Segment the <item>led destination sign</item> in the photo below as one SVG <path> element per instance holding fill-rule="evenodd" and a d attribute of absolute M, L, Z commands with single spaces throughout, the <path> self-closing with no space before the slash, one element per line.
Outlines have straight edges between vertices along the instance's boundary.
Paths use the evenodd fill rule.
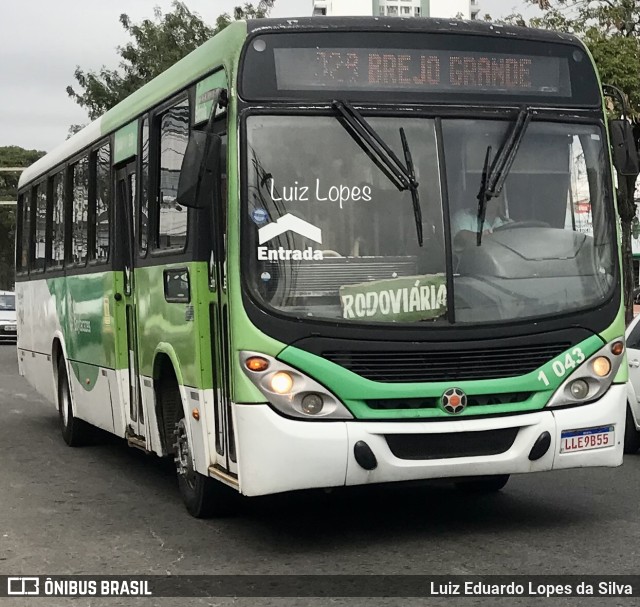
<path fill-rule="evenodd" d="M 369 90 L 373 91 L 402 90 L 410 92 L 516 94 L 571 97 L 568 59 L 561 57 L 464 51 L 362 48 L 308 48 L 275 48 L 274 53 L 277 87 L 278 91 L 307 90 Z"/>

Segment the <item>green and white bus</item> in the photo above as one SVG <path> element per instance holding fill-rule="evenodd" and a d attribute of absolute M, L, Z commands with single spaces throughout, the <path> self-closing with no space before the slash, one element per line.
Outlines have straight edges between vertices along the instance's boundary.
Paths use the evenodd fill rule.
<path fill-rule="evenodd" d="M 627 377 L 613 170 L 601 87 L 591 55 L 581 42 L 568 35 L 468 22 L 419 19 L 311 18 L 236 22 L 25 171 L 20 180 L 17 237 L 18 356 L 20 372 L 59 409 L 63 438 L 71 447 L 88 441 L 91 424 L 126 439 L 131 446 L 176 460 L 179 487 L 189 511 L 196 517 L 227 512 L 238 494 L 254 496 L 295 490 L 450 477 L 463 489 L 498 490 L 511 474 L 589 466 L 618 466 L 622 463 Z"/>

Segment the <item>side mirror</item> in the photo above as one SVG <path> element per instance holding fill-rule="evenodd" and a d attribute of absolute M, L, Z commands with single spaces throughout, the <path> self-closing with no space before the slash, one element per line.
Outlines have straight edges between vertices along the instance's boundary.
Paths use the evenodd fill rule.
<path fill-rule="evenodd" d="M 179 204 L 185 207 L 199 209 L 209 206 L 205 197 L 207 190 L 210 194 L 214 182 L 213 177 L 219 174 L 221 147 L 221 138 L 216 134 L 192 130 L 190 136 L 180 174 L 176 199 Z"/>
<path fill-rule="evenodd" d="M 221 138 L 213 133 L 213 127 L 218 106 L 225 107 L 227 102 L 226 90 L 222 89 L 214 89 L 212 92 L 210 113 L 206 127 L 202 130 L 191 130 L 180 173 L 176 199 L 179 204 L 188 208 L 203 208 L 207 205 L 201 194 L 211 187 L 212 182 L 211 177 L 219 173 L 221 146 Z"/>
<path fill-rule="evenodd" d="M 181 205 L 190 208 L 201 208 L 200 192 L 205 173 L 210 171 L 212 167 L 206 166 L 209 159 L 211 147 L 210 142 L 217 136 L 203 131 L 197 131 L 191 130 L 181 169 L 178 183 L 177 202 Z"/>
<path fill-rule="evenodd" d="M 640 173 L 640 161 L 638 149 L 636 145 L 632 125 L 626 120 L 615 119 L 609 121 L 609 127 L 612 147 L 613 161 L 614 166 L 619 175 L 630 176 L 638 176 Z"/>

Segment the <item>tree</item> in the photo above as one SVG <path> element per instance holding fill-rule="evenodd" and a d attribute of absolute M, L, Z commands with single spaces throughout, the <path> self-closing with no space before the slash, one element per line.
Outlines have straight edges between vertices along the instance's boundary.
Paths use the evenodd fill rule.
<path fill-rule="evenodd" d="M 14 282 L 14 246 L 16 217 L 15 206 L 0 205 L 0 290 L 12 290 Z M 0 147 L 0 167 L 27 167 L 44 155 L 44 151 L 28 150 L 15 146 L 8 147 Z M 19 178 L 19 173 L 0 173 L 0 201 L 15 201 L 17 197 L 17 190 Z"/>
<path fill-rule="evenodd" d="M 118 47 L 117 51 L 121 58 L 118 69 L 110 70 L 104 66 L 98 71 L 84 70 L 77 66 L 74 76 L 80 88 L 78 92 L 72 85 L 67 87 L 67 94 L 87 111 L 92 120 L 97 118 L 135 91 L 194 50 L 235 19 L 258 18 L 267 16 L 276 0 L 261 0 L 255 5 L 247 3 L 234 9 L 233 18 L 227 14 L 220 15 L 214 29 L 203 22 L 199 15 L 190 11 L 184 3 L 176 0 L 173 4 L 173 10 L 165 14 L 157 6 L 154 10 L 154 20 L 146 19 L 139 23 L 132 23 L 127 14 L 120 14 L 120 22 L 133 40 L 125 45 Z"/>
<path fill-rule="evenodd" d="M 629 100 L 630 117 L 636 122 L 636 131 L 640 118 L 640 2 L 634 0 L 526 0 L 529 4 L 536 5 L 544 12 L 541 16 L 533 18 L 528 22 L 520 15 L 513 15 L 506 19 L 510 23 L 573 33 L 582 38 L 592 53 L 603 82 L 619 88 Z M 632 317 L 634 283 L 631 238 L 633 225 L 636 221 L 636 204 L 634 198 L 636 180 L 621 179 L 618 191 L 618 210 L 621 220 L 625 304 L 628 320 Z M 621 107 L 611 105 L 611 117 L 620 117 Z"/>
<path fill-rule="evenodd" d="M 251 3 L 246 3 L 242 6 L 235 6 L 233 14 L 233 20 L 257 19 L 267 17 L 273 7 L 275 0 L 261 0 L 255 6 Z M 231 16 L 227 13 L 224 13 L 219 16 L 216 22 L 216 32 L 220 31 L 230 24 L 232 20 Z"/>

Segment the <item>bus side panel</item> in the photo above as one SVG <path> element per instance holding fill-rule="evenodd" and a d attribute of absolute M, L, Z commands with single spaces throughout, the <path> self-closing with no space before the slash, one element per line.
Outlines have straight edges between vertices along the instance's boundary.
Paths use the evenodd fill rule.
<path fill-rule="evenodd" d="M 178 373 L 182 376 L 183 385 L 195 388 L 204 388 L 203 384 L 199 345 L 199 330 L 205 324 L 208 328 L 208 319 L 199 318 L 197 302 L 200 295 L 197 288 L 197 280 L 198 264 L 206 268 L 206 264 L 199 264 L 191 262 L 141 268 L 136 269 L 137 308 L 140 375 L 152 378 L 156 351 L 165 343 L 170 344 L 177 357 L 179 366 Z M 168 302 L 165 297 L 164 288 L 164 271 L 170 269 L 180 269 L 187 268 L 189 273 L 190 293 L 190 302 Z"/>
<path fill-rule="evenodd" d="M 112 386 L 116 384 L 116 342 L 115 335 L 116 325 L 112 307 L 115 288 L 115 276 L 113 272 L 98 272 L 91 274 L 85 274 L 66 277 L 66 297 L 55 298 L 62 305 L 63 331 L 65 339 L 70 384 L 78 417 L 110 432 L 114 432 L 114 405 L 118 406 L 119 397 L 113 393 Z"/>
<path fill-rule="evenodd" d="M 209 321 L 209 304 L 212 298 L 208 284 L 207 264 L 200 262 L 188 262 L 151 267 L 136 268 L 135 273 L 135 285 L 137 296 L 137 306 L 139 369 L 147 421 L 149 425 L 150 448 L 160 455 L 162 451 L 155 407 L 155 395 L 153 391 L 154 366 L 159 352 L 172 353 L 177 379 L 181 387 L 182 400 L 194 447 L 194 459 L 199 472 L 206 474 L 215 450 L 211 451 L 208 440 L 216 435 L 213 425 L 213 410 L 206 412 L 205 393 L 210 392 L 212 387 L 211 332 Z M 164 272 L 171 268 L 189 271 L 189 302 L 167 301 L 164 290 Z M 200 409 L 200 418 L 197 422 L 187 413 L 193 408 Z"/>
<path fill-rule="evenodd" d="M 56 289 L 52 288 L 54 282 L 64 291 L 64 278 L 50 279 L 39 278 L 28 282 L 21 282 L 16 285 L 18 316 L 18 344 L 21 372 L 35 389 L 50 402 L 55 402 L 55 392 L 56 388 L 52 354 L 52 345 L 56 332 L 60 333 L 60 324 L 57 309 L 57 296 Z"/>

